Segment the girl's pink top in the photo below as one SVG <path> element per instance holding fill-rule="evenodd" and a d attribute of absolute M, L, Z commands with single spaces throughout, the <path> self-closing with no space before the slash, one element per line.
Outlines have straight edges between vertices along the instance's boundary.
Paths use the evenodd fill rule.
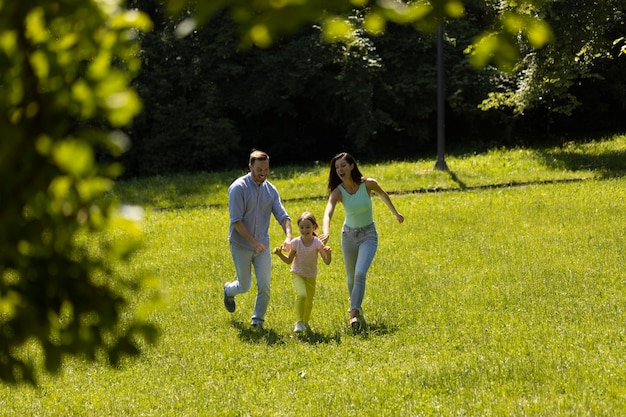
<path fill-rule="evenodd" d="M 299 275 L 305 278 L 315 278 L 317 275 L 317 258 L 318 254 L 324 246 L 323 242 L 319 238 L 315 236 L 311 245 L 307 246 L 306 247 L 299 236 L 291 241 L 292 251 L 293 249 L 296 253 L 294 260 L 291 267 L 291 272 Z"/>

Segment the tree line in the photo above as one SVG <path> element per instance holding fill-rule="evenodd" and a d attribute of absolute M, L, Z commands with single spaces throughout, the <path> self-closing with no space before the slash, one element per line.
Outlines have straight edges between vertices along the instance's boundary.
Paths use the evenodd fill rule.
<path fill-rule="evenodd" d="M 147 13 L 155 24 L 153 31 L 141 34 L 141 70 L 133 83 L 145 106 L 129 131 L 132 147 L 122 158 L 126 176 L 141 176 L 190 171 L 214 171 L 241 166 L 240 159 L 253 147 L 266 149 L 278 163 L 304 163 L 327 159 L 339 150 L 348 150 L 366 159 L 417 157 L 434 153 L 436 137 L 437 39 L 433 30 L 417 31 L 410 25 L 389 24 L 384 32 L 376 36 L 357 29 L 349 43 L 327 43 L 319 26 L 311 25 L 279 39 L 266 49 L 243 47 L 237 25 L 225 11 L 215 14 L 210 21 L 182 37 L 177 30 L 189 15 L 172 16 L 165 13 L 159 0 L 133 0 L 128 4 Z M 517 63 L 506 70 L 489 65 L 478 68 L 472 65 L 470 53 L 482 29 L 492 26 L 508 2 L 465 1 L 463 18 L 446 20 L 444 41 L 446 134 L 449 149 L 472 149 L 495 145 L 533 144 L 565 136 L 571 137 L 624 130 L 626 58 L 621 53 L 626 0 L 556 0 L 542 3 L 536 13 L 552 27 L 551 41 L 539 50 L 522 41 L 520 51 L 511 51 Z M 352 21 L 363 24 L 364 14 L 356 10 L 349 15 Z"/>

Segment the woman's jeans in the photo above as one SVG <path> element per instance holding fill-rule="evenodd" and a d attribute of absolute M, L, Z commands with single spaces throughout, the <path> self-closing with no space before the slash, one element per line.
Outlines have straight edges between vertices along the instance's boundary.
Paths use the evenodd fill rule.
<path fill-rule="evenodd" d="M 362 311 L 361 307 L 364 297 L 366 281 L 366 275 L 376 253 L 378 242 L 378 235 L 374 223 L 361 228 L 351 228 L 345 225 L 343 226 L 342 235 L 342 249 L 345 269 L 347 276 L 347 286 L 350 297 L 351 309 L 357 309 L 361 315 Z"/>
<path fill-rule="evenodd" d="M 261 252 L 257 252 L 243 247 L 239 245 L 231 243 L 230 248 L 233 261 L 236 269 L 237 281 L 231 282 L 226 284 L 225 289 L 227 296 L 234 296 L 247 292 L 251 289 L 252 283 L 252 267 L 253 265 L 257 283 L 257 292 L 252 320 L 253 324 L 262 324 L 269 304 L 270 296 L 271 266 L 272 265 L 271 252 L 269 249 Z"/>

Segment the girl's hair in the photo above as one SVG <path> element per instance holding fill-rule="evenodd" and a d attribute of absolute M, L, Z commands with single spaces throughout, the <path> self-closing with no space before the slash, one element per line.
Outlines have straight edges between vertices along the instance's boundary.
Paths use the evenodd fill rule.
<path fill-rule="evenodd" d="M 309 220 L 312 224 L 315 227 L 319 227 L 319 226 L 314 215 L 310 212 L 309 211 L 305 211 L 298 217 L 297 222 L 298 226 L 303 220 Z M 318 236 L 314 233 L 313 234 L 314 236 Z"/>
<path fill-rule="evenodd" d="M 319 226 L 314 215 L 310 212 L 308 211 L 304 211 L 299 217 L 297 220 L 297 224 L 301 224 L 299 223 L 304 220 L 308 220 L 315 226 Z"/>
<path fill-rule="evenodd" d="M 355 158 L 350 154 L 346 152 L 343 152 L 336 155 L 331 159 L 328 186 L 329 193 L 333 191 L 342 181 L 338 175 L 336 171 L 335 165 L 337 161 L 341 159 L 345 159 L 349 164 L 354 165 L 351 175 L 353 181 L 358 184 L 362 183 L 363 176 L 359 169 Z"/>

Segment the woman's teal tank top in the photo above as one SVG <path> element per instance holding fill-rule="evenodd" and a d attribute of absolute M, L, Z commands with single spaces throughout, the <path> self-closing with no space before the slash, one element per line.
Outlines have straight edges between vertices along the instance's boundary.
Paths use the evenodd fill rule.
<path fill-rule="evenodd" d="M 339 186 L 346 215 L 344 224 L 351 228 L 358 228 L 367 226 L 373 223 L 373 214 L 371 197 L 368 194 L 365 182 L 362 182 L 355 194 L 351 194 L 346 191 L 342 185 Z"/>

